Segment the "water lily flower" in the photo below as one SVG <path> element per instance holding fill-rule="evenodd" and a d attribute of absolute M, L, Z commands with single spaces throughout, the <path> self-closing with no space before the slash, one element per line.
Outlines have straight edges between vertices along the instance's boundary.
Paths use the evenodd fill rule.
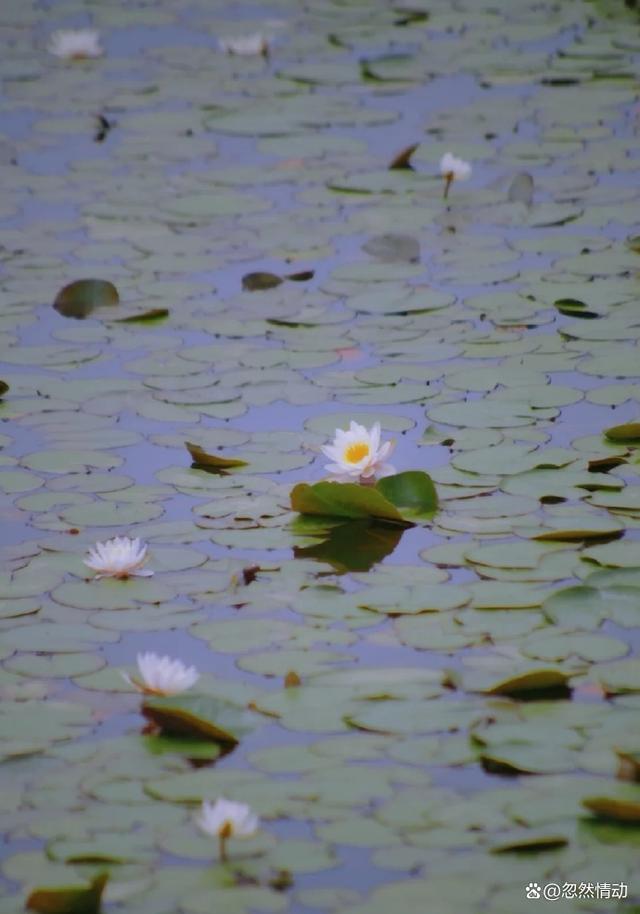
<path fill-rule="evenodd" d="M 101 57 L 105 50 L 101 47 L 99 32 L 92 29 L 80 29 L 78 30 L 58 30 L 52 33 L 49 40 L 48 49 L 51 54 L 64 59 L 85 59 Z"/>
<path fill-rule="evenodd" d="M 251 35 L 223 38 L 219 38 L 219 47 L 223 52 L 231 55 L 244 56 L 260 56 L 267 57 L 269 54 L 269 43 L 266 37 L 261 33 L 256 33 Z"/>
<path fill-rule="evenodd" d="M 173 660 L 167 656 L 160 656 L 151 652 L 137 655 L 137 661 L 140 677 L 132 676 L 123 672 L 123 678 L 144 694 L 148 694 L 165 696 L 178 694 L 191 688 L 199 678 L 199 674 L 195 667 L 187 667 L 179 660 Z"/>
<path fill-rule="evenodd" d="M 459 158 L 448 152 L 442 156 L 440 163 L 440 171 L 445 180 L 444 195 L 445 200 L 448 196 L 450 187 L 454 180 L 465 181 L 471 176 L 472 170 L 471 163 Z"/>
<path fill-rule="evenodd" d="M 231 837 L 243 838 L 253 836 L 259 828 L 259 818 L 247 804 L 237 803 L 220 797 L 214 803 L 204 800 L 199 814 L 196 818 L 196 824 L 204 833 L 218 838 L 220 859 L 223 863 L 227 860 L 226 847 L 226 841 Z"/>
<path fill-rule="evenodd" d="M 141 543 L 139 538 L 132 539 L 125 537 L 116 537 L 105 542 L 98 542 L 89 551 L 88 556 L 83 563 L 97 572 L 96 579 L 104 577 L 113 577 L 119 579 L 126 579 L 131 576 L 151 576 L 154 572 L 142 567 L 147 558 L 147 546 Z"/>
<path fill-rule="evenodd" d="M 375 483 L 376 478 L 392 475 L 396 472 L 394 467 L 385 462 L 395 448 L 395 442 L 390 441 L 380 445 L 381 426 L 377 421 L 370 430 L 352 420 L 348 431 L 337 428 L 333 443 L 322 447 L 322 451 L 333 463 L 326 465 L 325 469 L 333 475 L 336 481 L 345 482 L 358 481 L 362 484 L 371 485 Z"/>

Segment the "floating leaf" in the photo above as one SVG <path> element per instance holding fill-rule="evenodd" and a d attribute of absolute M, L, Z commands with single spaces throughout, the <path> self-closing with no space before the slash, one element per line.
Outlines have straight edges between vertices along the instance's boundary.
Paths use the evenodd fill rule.
<path fill-rule="evenodd" d="M 562 298 L 554 301 L 554 305 L 560 313 L 566 316 L 587 319 L 594 319 L 600 317 L 598 313 L 588 309 L 585 303 L 579 300 L 570 298 Z"/>
<path fill-rule="evenodd" d="M 108 874 L 103 873 L 96 876 L 89 886 L 75 886 L 35 889 L 29 896 L 26 902 L 26 908 L 39 914 L 99 914 L 101 905 L 102 894 L 108 879 Z"/>
<path fill-rule="evenodd" d="M 600 818 L 629 823 L 640 823 L 640 790 L 635 799 L 630 799 L 607 796 L 597 796 L 587 797 L 582 800 L 582 805 L 591 812 Z"/>
<path fill-rule="evenodd" d="M 304 483 L 296 485 L 291 493 L 291 505 L 293 510 L 306 514 L 332 517 L 365 518 L 377 518 L 407 525 L 431 518 L 437 507 L 437 498 L 432 480 L 423 471 L 409 471 L 379 480 L 375 486 L 365 486 L 352 483 L 322 482 L 311 485 Z"/>
<path fill-rule="evenodd" d="M 9 384 L 4 381 L 0 379 L 0 398 L 2 398 L 5 393 L 9 390 Z"/>
<path fill-rule="evenodd" d="M 83 279 L 71 283 L 64 287 L 56 296 L 53 306 L 62 316 L 77 319 L 83 319 L 89 316 L 96 308 L 116 306 L 119 302 L 119 295 L 116 287 L 109 281 L 93 279 Z"/>
<path fill-rule="evenodd" d="M 283 283 L 283 278 L 273 273 L 262 271 L 247 273 L 242 278 L 242 288 L 248 291 L 261 291 L 277 287 Z"/>
<path fill-rule="evenodd" d="M 248 729 L 248 713 L 235 706 L 209 696 L 193 695 L 180 695 L 178 696 L 151 698 L 144 701 L 141 709 L 144 715 L 155 723 L 164 733 L 212 740 L 224 744 L 235 745 Z"/>
<path fill-rule="evenodd" d="M 193 468 L 201 469 L 221 475 L 226 475 L 225 470 L 236 467 L 247 466 L 247 462 L 238 458 L 228 458 L 208 453 L 205 449 L 194 443 L 186 441 L 185 445 L 191 455 Z"/>
<path fill-rule="evenodd" d="M 479 691 L 493 695 L 519 696 L 525 693 L 549 690 L 566 689 L 571 674 L 556 668 L 549 668 L 540 667 L 530 670 L 524 670 L 494 681 L 490 681 L 488 675 L 481 674 L 481 682 L 475 683 L 475 677 L 473 673 L 463 679 L 464 686 L 470 691 Z M 451 677 L 455 683 L 458 679 L 458 675 L 454 673 Z"/>
<path fill-rule="evenodd" d="M 288 274 L 287 274 L 285 278 L 291 281 L 298 282 L 305 282 L 311 280 L 315 274 L 315 270 L 306 270 Z"/>
<path fill-rule="evenodd" d="M 386 477 L 380 480 L 377 485 L 378 490 L 398 508 L 405 519 L 417 522 L 430 519 L 436 511 L 438 504 L 436 489 L 430 477 L 422 471 L 408 471 Z"/>
<path fill-rule="evenodd" d="M 155 321 L 163 319 L 169 316 L 169 309 L 165 308 L 152 308 L 141 312 L 132 314 L 127 316 L 115 319 L 115 323 L 142 323 Z"/>
<path fill-rule="evenodd" d="M 613 441 L 640 441 L 640 421 L 636 422 L 632 422 L 610 427 L 604 431 L 605 437 Z"/>
<path fill-rule="evenodd" d="M 569 842 L 566 836 L 557 834 L 529 832 L 527 833 L 518 833 L 514 837 L 504 839 L 490 847 L 490 852 L 494 854 L 517 853 L 537 853 L 567 846 Z"/>

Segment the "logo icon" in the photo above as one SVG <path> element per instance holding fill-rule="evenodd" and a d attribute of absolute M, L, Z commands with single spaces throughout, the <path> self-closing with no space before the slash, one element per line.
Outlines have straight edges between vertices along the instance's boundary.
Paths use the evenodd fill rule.
<path fill-rule="evenodd" d="M 525 888 L 526 899 L 539 899 L 541 896 L 541 890 L 539 884 L 534 882 L 530 882 Z"/>

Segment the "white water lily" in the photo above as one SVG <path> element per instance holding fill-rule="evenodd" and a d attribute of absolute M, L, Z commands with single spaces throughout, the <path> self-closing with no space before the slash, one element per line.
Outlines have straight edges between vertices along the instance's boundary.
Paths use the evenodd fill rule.
<path fill-rule="evenodd" d="M 191 688 L 199 678 L 199 674 L 195 667 L 188 667 L 179 660 L 149 652 L 137 655 L 137 661 L 140 677 L 122 673 L 123 678 L 143 693 L 164 696 L 179 694 Z"/>
<path fill-rule="evenodd" d="M 470 177 L 472 172 L 472 167 L 470 163 L 447 152 L 442 157 L 440 161 L 440 171 L 445 180 L 444 197 L 447 198 L 450 187 L 454 180 L 464 181 Z"/>
<path fill-rule="evenodd" d="M 322 452 L 333 462 L 324 467 L 336 480 L 341 482 L 357 480 L 364 484 L 373 484 L 376 478 L 392 475 L 396 472 L 394 467 L 385 462 L 395 448 L 395 442 L 390 441 L 380 445 L 381 426 L 377 421 L 370 430 L 352 420 L 348 430 L 337 429 L 333 443 L 322 447 Z"/>
<path fill-rule="evenodd" d="M 125 537 L 116 537 L 105 542 L 98 542 L 89 551 L 88 556 L 83 563 L 97 572 L 96 579 L 104 577 L 113 577 L 119 579 L 126 579 L 131 576 L 151 576 L 154 572 L 142 567 L 147 558 L 147 546 L 138 538 L 133 539 Z"/>
<path fill-rule="evenodd" d="M 51 34 L 48 46 L 48 51 L 55 56 L 66 59 L 85 59 L 101 57 L 105 50 L 101 47 L 99 32 L 92 29 L 80 29 L 78 30 L 57 30 Z"/>
<path fill-rule="evenodd" d="M 259 818 L 247 804 L 237 803 L 221 797 L 214 802 L 203 800 L 200 812 L 196 818 L 196 825 L 206 834 L 219 839 L 219 851 L 221 861 L 226 861 L 226 842 L 229 837 L 240 838 L 251 837 L 259 830 Z"/>
<path fill-rule="evenodd" d="M 244 56 L 268 56 L 269 52 L 269 43 L 267 38 L 261 33 L 249 34 L 251 35 L 222 38 L 219 39 L 219 47 L 223 52 L 231 55 Z"/>

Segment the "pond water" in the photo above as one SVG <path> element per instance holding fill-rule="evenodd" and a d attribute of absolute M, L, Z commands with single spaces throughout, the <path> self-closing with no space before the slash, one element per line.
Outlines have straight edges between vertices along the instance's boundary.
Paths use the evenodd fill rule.
<path fill-rule="evenodd" d="M 0 801 L 5 835 L 0 873 L 5 914 L 31 909 L 86 914 L 342 914 L 521 913 L 556 891 L 561 912 L 636 911 L 640 799 L 638 622 L 640 618 L 639 319 L 638 13 L 621 2 L 400 2 L 141 3 L 3 2 L 0 15 L 3 128 L 0 144 L 0 381 L 0 552 Z M 290 508 L 291 489 L 326 476 L 321 448 L 353 418 L 396 440 L 394 467 L 430 473 L 439 497 L 437 513 L 411 526 L 301 517 Z M 188 736 L 175 736 L 170 708 L 141 697 L 123 677 L 148 650 L 197 666 Z M 201 802 L 222 797 L 250 805 L 262 822 L 254 837 L 229 840 L 227 863 L 193 821 Z M 151 577 L 96 580 L 82 561 L 93 543 L 124 534 L 148 542 Z M 63 60 L 46 51 L 54 29 L 99 28 L 103 57 Z M 470 180 L 454 180 L 445 201 L 439 160 L 448 151 L 472 164 Z M 259 34 L 269 43 L 268 56 L 224 54 L 218 41 Z M 187 441 L 220 458 L 245 461 L 220 473 L 192 467 Z M 240 739 L 234 747 L 200 737 L 211 720 Z M 101 281 L 69 298 L 52 306 L 63 286 L 84 279 Z M 413 144 L 409 168 L 388 167 Z"/>

